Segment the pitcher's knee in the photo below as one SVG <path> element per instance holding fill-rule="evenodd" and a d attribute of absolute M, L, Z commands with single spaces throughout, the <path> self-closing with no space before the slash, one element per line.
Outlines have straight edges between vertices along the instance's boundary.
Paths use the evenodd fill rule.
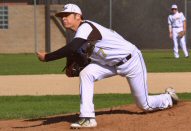
<path fill-rule="evenodd" d="M 89 75 L 90 71 L 84 69 L 80 72 L 79 76 L 84 76 L 82 77 Z"/>
<path fill-rule="evenodd" d="M 94 75 L 91 71 L 87 70 L 85 70 L 85 69 L 81 71 L 79 75 L 81 79 L 82 78 L 85 78 L 94 79 Z"/>
<path fill-rule="evenodd" d="M 139 108 L 145 112 L 153 111 L 153 107 L 152 109 L 148 104 L 143 104 L 145 105 L 138 105 Z"/>

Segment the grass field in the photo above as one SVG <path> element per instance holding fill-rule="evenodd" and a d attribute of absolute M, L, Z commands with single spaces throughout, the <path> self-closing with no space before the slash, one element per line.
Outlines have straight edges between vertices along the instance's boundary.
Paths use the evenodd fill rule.
<path fill-rule="evenodd" d="M 64 73 L 62 71 L 65 66 L 65 59 L 62 59 L 46 63 L 40 62 L 34 54 L 0 54 L 0 75 L 11 75 L 32 74 L 60 74 Z M 171 50 L 162 51 L 158 50 L 155 50 L 151 51 L 142 51 L 147 67 L 148 72 L 190 72 L 191 68 L 190 64 L 191 62 L 191 58 L 186 59 L 185 57 L 184 59 L 182 52 L 179 54 L 181 54 L 181 58 L 180 59 L 176 59 L 174 58 Z"/>
<path fill-rule="evenodd" d="M 69 113 L 74 112 L 79 112 L 80 98 L 78 95 L 67 95 L 63 96 L 1 96 L 0 99 L 0 119 L 7 119 L 28 118 L 38 118 L 40 117 L 52 115 Z M 120 105 L 128 104 L 133 102 L 132 97 L 128 94 L 102 94 L 98 95 L 95 95 L 94 100 L 96 110 L 97 109 L 109 107 L 112 107 Z"/>
<path fill-rule="evenodd" d="M 63 73 L 62 71 L 65 66 L 65 59 L 61 59 L 56 61 L 45 63 L 41 62 L 37 59 L 36 55 L 32 54 L 1 54 L 0 57 L 0 75 L 13 75 L 30 74 L 54 74 Z"/>
<path fill-rule="evenodd" d="M 45 117 L 51 115 L 55 115 L 68 113 L 75 112 L 79 112 L 80 99 L 79 96 L 0 96 L 0 119 L 7 119 L 30 118 L 34 118 Z M 0 75 L 8 75 L 41 74 L 58 74 L 63 73 L 62 70 L 65 65 L 65 59 L 58 60 L 53 62 L 43 63 L 38 60 L 34 54 L 0 54 Z M 190 72 L 191 68 L 190 64 L 191 62 L 191 58 L 183 58 L 183 54 L 181 53 L 181 59 L 174 59 L 173 55 L 171 51 L 163 51 L 155 50 L 153 51 L 142 51 L 147 67 L 148 72 Z M 95 108 L 97 109 L 110 107 L 127 104 L 133 103 L 133 100 L 130 94 L 103 94 L 101 95 L 95 95 Z M 177 95 L 183 100 L 191 100 L 191 93 L 183 93 Z"/>
<path fill-rule="evenodd" d="M 52 115 L 56 115 L 75 112 L 79 112 L 80 98 L 79 96 L 73 95 L 67 95 L 65 96 L 1 96 L 0 99 L 0 119 L 8 119 L 33 118 L 37 118 L 44 117 Z M 104 108 L 113 107 L 121 105 L 125 105 L 133 103 L 133 100 L 130 94 L 98 94 L 100 95 L 95 95 L 94 100 L 95 108 L 98 109 Z M 185 93 L 181 94 L 178 94 L 181 100 L 191 100 L 191 94 L 189 93 Z"/>
<path fill-rule="evenodd" d="M 190 67 L 191 59 L 191 58 L 184 58 L 183 52 L 180 52 L 180 57 L 179 59 L 175 59 L 171 50 L 155 50 L 153 51 L 142 51 L 144 57 L 148 72 L 190 72 L 191 70 L 191 65 Z"/>

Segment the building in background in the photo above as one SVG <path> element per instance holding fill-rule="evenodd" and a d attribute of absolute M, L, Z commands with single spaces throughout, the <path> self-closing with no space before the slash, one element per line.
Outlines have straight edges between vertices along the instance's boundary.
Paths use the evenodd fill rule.
<path fill-rule="evenodd" d="M 34 14 L 34 2 L 31 0 L 4 0 L 0 2 L 0 53 L 34 53 L 35 51 L 35 33 L 38 33 L 37 34 L 38 50 L 45 50 L 46 48 L 46 44 L 45 35 L 46 37 L 45 28 L 45 6 L 44 1 L 40 0 L 39 1 L 37 0 L 36 13 L 36 32 L 34 27 L 35 23 Z M 59 20 L 55 21 L 56 19 L 51 17 L 50 22 L 51 40 L 50 40 L 52 44 L 52 50 L 54 50 L 61 47 L 62 46 L 66 43 L 65 37 L 62 31 L 62 30 L 59 29 L 59 25 L 58 21 Z M 50 11 L 51 9 L 50 15 L 54 16 L 54 14 L 57 10 L 61 9 L 63 5 L 55 5 L 51 7 Z"/>

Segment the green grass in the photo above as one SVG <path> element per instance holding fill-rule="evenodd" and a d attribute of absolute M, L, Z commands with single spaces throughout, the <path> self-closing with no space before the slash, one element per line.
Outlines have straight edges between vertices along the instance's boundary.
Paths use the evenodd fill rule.
<path fill-rule="evenodd" d="M 0 54 L 0 75 L 12 75 L 33 74 L 61 74 L 65 72 L 61 72 L 65 66 L 65 59 L 62 59 L 50 62 L 40 62 L 34 54 Z M 175 59 L 171 50 L 148 50 L 150 51 L 143 50 L 142 52 L 144 57 L 148 72 L 191 72 L 191 68 L 190 64 L 191 62 L 191 58 L 186 59 L 185 57 L 184 59 L 182 52 L 180 52 L 181 58 L 179 59 Z"/>
<path fill-rule="evenodd" d="M 57 115 L 69 113 L 79 112 L 80 98 L 79 96 L 75 95 L 62 95 L 58 96 L 0 96 L 0 119 L 19 119 L 28 118 L 28 119 L 44 117 L 52 115 Z M 129 94 L 99 94 L 94 96 L 94 101 L 95 109 L 100 109 L 105 108 L 114 107 L 122 105 L 127 105 L 133 103 L 134 103 L 132 96 Z M 191 93 L 182 93 L 177 95 L 181 98 L 181 100 L 191 101 Z"/>
<path fill-rule="evenodd" d="M 0 96 L 0 119 L 8 119 L 29 118 L 36 118 L 43 117 L 51 115 L 65 114 L 66 113 L 79 112 L 80 98 L 79 96 L 75 95 L 65 95 L 60 96 Z M 101 95 L 95 95 L 94 100 L 95 108 L 98 109 L 117 106 L 132 103 L 132 97 L 128 94 L 103 94 Z"/>
<path fill-rule="evenodd" d="M 154 50 L 152 51 L 142 51 L 144 57 L 148 72 L 191 72 L 191 68 L 190 64 L 191 62 L 191 58 L 184 58 L 183 54 L 184 53 L 180 52 L 180 57 L 179 59 L 175 59 L 173 55 L 172 51 L 166 50 Z"/>
<path fill-rule="evenodd" d="M 37 74 L 56 74 L 63 73 L 62 71 L 65 66 L 65 59 L 62 59 L 50 62 L 41 62 L 37 59 L 36 55 L 32 54 L 0 54 L 0 75 L 12 75 Z"/>

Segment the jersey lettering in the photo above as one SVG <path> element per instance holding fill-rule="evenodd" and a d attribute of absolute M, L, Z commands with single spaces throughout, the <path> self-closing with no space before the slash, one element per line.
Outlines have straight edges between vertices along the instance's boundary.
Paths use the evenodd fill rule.
<path fill-rule="evenodd" d="M 107 56 L 107 55 L 101 47 L 96 53 L 96 55 L 101 57 L 102 58 L 106 58 Z"/>

